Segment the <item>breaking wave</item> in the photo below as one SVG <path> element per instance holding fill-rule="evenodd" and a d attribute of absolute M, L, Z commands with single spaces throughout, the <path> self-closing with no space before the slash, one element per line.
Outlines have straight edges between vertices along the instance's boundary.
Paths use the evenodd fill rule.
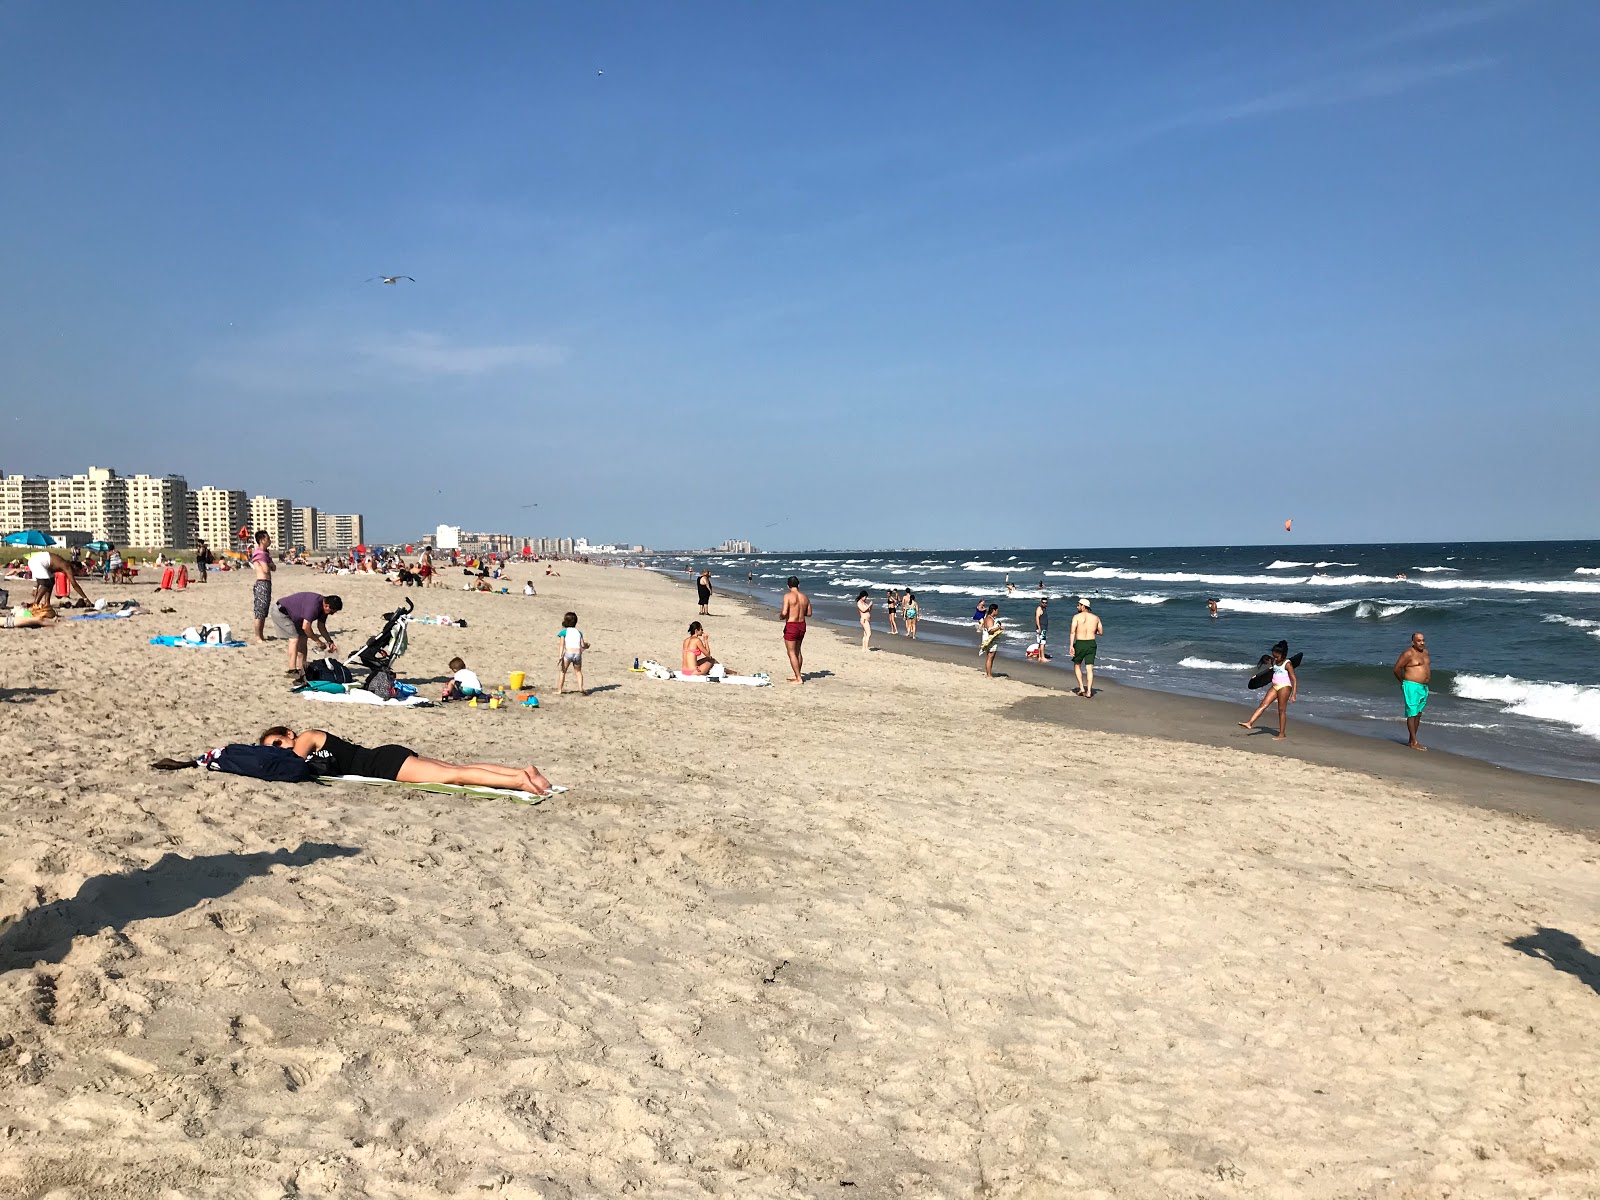
<path fill-rule="evenodd" d="M 1501 711 L 1567 725 L 1587 736 L 1600 739 L 1600 687 L 1537 681 L 1525 681 L 1509 676 L 1487 676 L 1459 673 L 1454 678 L 1452 689 L 1456 696 L 1501 705 Z"/>
<path fill-rule="evenodd" d="M 1319 604 L 1309 602 L 1222 598 L 1218 603 L 1219 610 L 1254 614 L 1277 615 L 1312 615 L 1332 613 L 1362 603 L 1352 599 Z"/>
<path fill-rule="evenodd" d="M 1231 663 L 1195 657 L 1185 657 L 1178 662 L 1180 667 L 1198 670 L 1208 670 L 1238 672 L 1248 672 L 1255 669 L 1254 664 Z"/>

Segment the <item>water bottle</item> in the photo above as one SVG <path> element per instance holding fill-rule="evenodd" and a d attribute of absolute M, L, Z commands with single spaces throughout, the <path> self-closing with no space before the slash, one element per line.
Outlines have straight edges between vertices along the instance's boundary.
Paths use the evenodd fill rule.
<path fill-rule="evenodd" d="M 633 665 L 633 670 L 637 671 L 641 669 L 640 666 L 640 660 L 636 655 Z"/>

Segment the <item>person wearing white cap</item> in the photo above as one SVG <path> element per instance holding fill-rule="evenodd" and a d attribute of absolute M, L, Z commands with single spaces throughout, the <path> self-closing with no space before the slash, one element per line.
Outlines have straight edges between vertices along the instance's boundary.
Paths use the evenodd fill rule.
<path fill-rule="evenodd" d="M 1077 611 L 1070 625 L 1068 650 L 1073 662 L 1075 675 L 1078 686 L 1074 693 L 1084 698 L 1093 698 L 1093 677 L 1097 648 L 1097 639 L 1103 631 L 1102 621 L 1093 613 L 1089 598 L 1080 598 Z"/>

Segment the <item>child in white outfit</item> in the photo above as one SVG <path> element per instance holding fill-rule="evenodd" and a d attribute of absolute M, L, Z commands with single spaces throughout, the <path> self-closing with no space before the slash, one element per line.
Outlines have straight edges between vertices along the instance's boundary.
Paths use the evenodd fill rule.
<path fill-rule="evenodd" d="M 558 694 L 564 694 L 567 671 L 570 667 L 575 675 L 580 694 L 587 695 L 582 676 L 582 652 L 590 646 L 577 626 L 577 615 L 570 611 L 565 614 L 562 623 L 563 627 L 558 635 L 561 645 L 561 653 L 558 665 L 559 675 Z"/>

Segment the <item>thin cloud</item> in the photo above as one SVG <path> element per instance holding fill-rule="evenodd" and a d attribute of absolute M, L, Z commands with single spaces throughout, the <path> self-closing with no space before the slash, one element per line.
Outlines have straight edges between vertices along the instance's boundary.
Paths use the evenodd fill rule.
<path fill-rule="evenodd" d="M 1496 67 L 1498 61 L 1486 56 L 1445 62 L 1395 67 L 1366 68 L 1325 77 L 1231 103 L 1199 109 L 1154 124 L 1143 131 L 1141 138 L 1189 127 L 1218 125 L 1267 117 L 1303 110 L 1330 107 L 1395 96 Z"/>
<path fill-rule="evenodd" d="M 334 394 L 369 389 L 376 384 L 399 385 L 409 378 L 481 378 L 500 373 L 549 369 L 563 364 L 569 356 L 565 347 L 538 340 L 494 343 L 464 343 L 433 332 L 415 332 L 398 336 L 332 337 L 301 329 L 226 348 L 197 361 L 193 372 L 205 384 L 249 392 L 279 394 Z"/>
<path fill-rule="evenodd" d="M 378 366 L 398 370 L 455 376 L 480 376 L 516 367 L 557 367 L 566 361 L 567 353 L 563 347 L 541 342 L 490 344 L 459 344 L 435 334 L 413 333 L 402 338 L 368 341 L 358 351 Z"/>

